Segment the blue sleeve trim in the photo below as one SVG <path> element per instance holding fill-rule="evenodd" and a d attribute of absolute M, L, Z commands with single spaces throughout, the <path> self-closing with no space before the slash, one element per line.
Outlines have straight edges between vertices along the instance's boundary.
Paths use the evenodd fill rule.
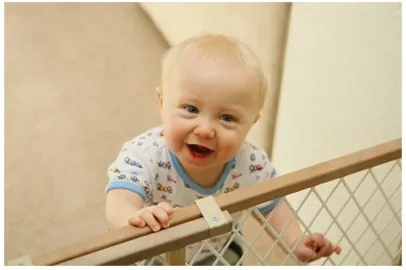
<path fill-rule="evenodd" d="M 145 190 L 141 187 L 129 182 L 121 181 L 112 181 L 108 183 L 105 189 L 105 193 L 107 194 L 107 192 L 113 189 L 126 189 L 134 192 L 141 196 L 145 201 L 147 197 Z"/>
<path fill-rule="evenodd" d="M 276 207 L 280 200 L 279 198 L 275 200 L 270 204 L 268 205 L 258 209 L 261 213 L 263 213 L 268 212 L 272 210 Z"/>

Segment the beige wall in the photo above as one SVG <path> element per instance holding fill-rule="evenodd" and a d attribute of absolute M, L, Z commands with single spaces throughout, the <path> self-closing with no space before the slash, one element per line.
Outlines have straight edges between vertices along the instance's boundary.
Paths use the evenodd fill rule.
<path fill-rule="evenodd" d="M 273 160 L 280 172 L 285 173 L 396 138 L 401 136 L 401 4 L 397 3 L 342 3 L 338 4 L 326 3 L 310 4 L 306 3 L 295 3 L 292 8 L 291 19 L 282 89 L 277 122 Z M 308 224 L 321 205 L 315 196 L 311 196 L 300 215 Z M 341 185 L 328 204 L 333 213 L 337 213 L 349 195 Z M 370 176 L 355 195 L 362 204 L 376 189 L 376 184 Z M 369 217 L 373 216 L 385 200 L 378 190 L 365 211 Z M 383 188 L 390 195 L 400 183 L 401 179 L 399 169 L 384 183 Z M 355 203 L 350 203 L 338 220 L 345 229 L 354 216 L 350 211 L 356 209 Z M 324 231 L 331 220 L 324 209 L 311 229 Z M 373 225 L 380 229 L 394 216 L 387 207 Z M 365 229 L 366 223 L 361 217 L 349 232 L 349 236 L 355 239 Z M 356 247 L 365 252 L 375 235 L 369 230 Z M 290 201 L 297 207 L 306 194 L 302 192 L 290 197 Z M 333 183 L 317 189 L 325 200 L 334 183 Z M 375 247 L 366 258 L 370 263 L 383 248 Z M 392 200 L 396 210 L 400 209 L 400 189 Z M 388 166 L 376 170 L 377 178 L 381 180 Z M 334 238 L 339 237 L 339 230 L 334 226 L 330 235 Z M 394 221 L 389 230 L 393 232 L 401 228 Z M 359 175 L 349 184 L 353 189 L 360 179 Z M 353 255 L 345 262 L 350 265 L 356 262 Z M 384 241 L 389 241 L 390 236 L 385 234 Z M 348 251 L 348 244 L 345 240 L 343 244 Z"/>
<path fill-rule="evenodd" d="M 141 5 L 151 17 L 164 36 L 172 45 L 180 42 L 186 38 L 205 33 L 218 33 L 236 37 L 243 41 L 255 51 L 261 60 L 269 81 L 270 90 L 262 118 L 248 135 L 248 140 L 259 146 L 268 149 L 270 154 L 273 138 L 273 127 L 279 91 L 282 66 L 281 67 L 290 4 L 286 3 L 142 3 Z"/>
<path fill-rule="evenodd" d="M 27 254 L 35 254 L 53 249 L 106 231 L 104 216 L 104 188 L 107 182 L 107 168 L 119 151 L 124 141 L 159 123 L 158 104 L 155 97 L 155 88 L 159 83 L 159 58 L 168 45 L 138 5 L 133 3 L 40 3 L 6 3 L 5 8 L 5 233 L 5 261 Z"/>

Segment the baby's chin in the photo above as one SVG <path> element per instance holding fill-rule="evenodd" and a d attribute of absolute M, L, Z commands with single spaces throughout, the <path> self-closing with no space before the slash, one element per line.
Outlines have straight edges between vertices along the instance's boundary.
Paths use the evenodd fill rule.
<path fill-rule="evenodd" d="M 195 169 L 204 172 L 210 169 L 221 169 L 225 167 L 232 158 L 232 157 L 228 160 L 220 160 L 216 159 L 212 160 L 208 163 L 204 164 L 192 164 L 188 163 L 188 165 L 193 167 Z M 182 161 L 181 162 L 182 164 Z"/>

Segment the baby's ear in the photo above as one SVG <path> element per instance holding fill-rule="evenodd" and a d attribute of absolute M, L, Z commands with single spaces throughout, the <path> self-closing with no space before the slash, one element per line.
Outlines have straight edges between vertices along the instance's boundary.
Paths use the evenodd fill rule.
<path fill-rule="evenodd" d="M 162 88 L 158 87 L 156 89 L 156 93 L 159 104 L 162 109 L 163 98 L 163 95 Z"/>
<path fill-rule="evenodd" d="M 254 123 L 252 124 L 254 124 L 259 120 L 261 116 L 260 112 L 259 111 L 256 117 L 255 116 Z"/>

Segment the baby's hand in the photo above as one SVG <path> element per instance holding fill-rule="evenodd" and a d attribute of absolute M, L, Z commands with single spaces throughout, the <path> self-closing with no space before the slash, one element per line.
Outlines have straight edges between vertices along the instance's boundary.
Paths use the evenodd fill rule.
<path fill-rule="evenodd" d="M 341 253 L 341 247 L 332 243 L 320 233 L 315 233 L 311 235 L 306 235 L 302 241 L 298 244 L 293 252 L 300 261 L 305 262 L 309 262 L 314 261 L 322 257 L 327 257 L 334 253 L 339 254 Z"/>
<path fill-rule="evenodd" d="M 162 202 L 157 205 L 146 207 L 140 210 L 133 216 L 129 220 L 129 224 L 138 227 L 144 227 L 147 225 L 155 232 L 160 231 L 161 227 L 166 228 L 170 226 L 169 219 L 170 215 L 173 213 L 173 209 L 167 202 Z"/>

